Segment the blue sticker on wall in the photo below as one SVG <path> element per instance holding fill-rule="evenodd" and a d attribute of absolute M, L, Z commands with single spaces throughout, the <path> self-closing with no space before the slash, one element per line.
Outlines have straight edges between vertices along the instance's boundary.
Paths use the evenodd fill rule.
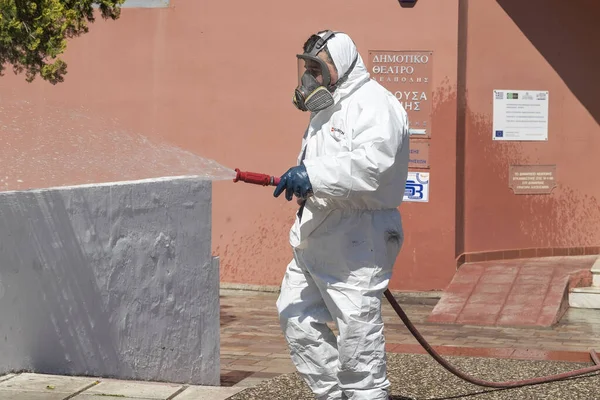
<path fill-rule="evenodd" d="M 404 197 L 403 201 L 412 202 L 429 202 L 429 172 L 413 172 L 409 171 L 405 189 Z"/>

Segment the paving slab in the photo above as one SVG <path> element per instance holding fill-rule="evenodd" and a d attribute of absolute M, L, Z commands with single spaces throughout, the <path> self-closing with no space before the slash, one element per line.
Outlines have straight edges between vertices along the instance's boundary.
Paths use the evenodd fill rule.
<path fill-rule="evenodd" d="M 184 386 L 175 384 L 152 382 L 133 381 L 107 380 L 103 379 L 100 383 L 90 388 L 83 393 L 81 398 L 90 395 L 95 395 L 106 398 L 110 396 L 117 397 L 126 397 L 138 399 L 165 400 L 169 398 L 184 388 Z M 75 395 L 74 399 L 81 399 Z"/>
<path fill-rule="evenodd" d="M 61 393 L 46 391 L 47 392 L 24 391 L 0 389 L 0 399 L 5 400 L 63 400 L 69 395 L 65 393 Z M 105 398 L 101 400 L 111 400 L 106 398 Z"/>
<path fill-rule="evenodd" d="M 190 386 L 176 396 L 175 396 L 173 400 L 225 400 L 247 388 L 245 387 L 219 387 L 197 386 Z M 105 400 L 109 399 L 101 399 Z"/>
<path fill-rule="evenodd" d="M 0 382 L 10 379 L 15 376 L 17 375 L 15 374 L 5 374 L 7 375 L 0 376 Z"/>
<path fill-rule="evenodd" d="M 461 380 L 448 372 L 440 366 L 429 356 L 409 354 L 388 354 L 388 368 L 393 400 L 410 399 L 418 400 L 449 399 L 490 400 L 526 400 L 553 399 L 588 400 L 598 398 L 598 388 L 600 384 L 600 377 L 597 373 L 562 381 L 512 389 L 493 389 L 473 385 Z M 592 365 L 588 363 L 574 363 L 466 357 L 445 357 L 459 369 L 478 378 L 493 381 L 524 379 L 565 372 Z M 282 399 L 313 400 L 314 396 L 297 374 L 293 373 L 278 376 L 232 396 L 229 400 L 277 400 Z"/>
<path fill-rule="evenodd" d="M 0 390 L 16 390 L 25 392 L 56 393 L 63 393 L 71 394 L 82 390 L 94 384 L 98 381 L 94 378 L 80 377 L 64 376 L 40 374 L 28 373 L 22 373 L 7 380 L 0 382 Z M 1 400 L 5 398 L 0 396 Z"/>
<path fill-rule="evenodd" d="M 152 400 L 154 399 L 139 397 L 117 396 L 110 396 L 106 395 L 96 394 L 95 395 L 82 393 L 68 400 L 74 399 L 81 400 Z"/>

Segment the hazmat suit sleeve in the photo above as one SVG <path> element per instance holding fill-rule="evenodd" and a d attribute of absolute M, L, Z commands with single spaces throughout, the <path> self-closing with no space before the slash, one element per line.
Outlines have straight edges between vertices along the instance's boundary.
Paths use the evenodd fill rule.
<path fill-rule="evenodd" d="M 314 195 L 320 197 L 348 198 L 376 191 L 379 186 L 380 178 L 394 165 L 397 155 L 408 135 L 408 128 L 406 118 L 396 110 L 391 109 L 389 104 L 384 105 L 374 102 L 365 107 L 359 107 L 356 111 L 358 115 L 353 124 L 352 137 L 349 144 L 350 151 L 345 151 L 332 155 L 327 155 L 304 160 Z"/>

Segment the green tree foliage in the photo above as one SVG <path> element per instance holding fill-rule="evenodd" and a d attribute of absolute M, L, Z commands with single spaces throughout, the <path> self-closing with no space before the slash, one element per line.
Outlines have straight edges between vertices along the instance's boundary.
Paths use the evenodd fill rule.
<path fill-rule="evenodd" d="M 64 76 L 67 72 L 67 64 L 59 57 L 65 50 L 68 39 L 88 32 L 88 23 L 93 23 L 95 19 L 95 13 L 100 13 L 103 18 L 116 20 L 120 15 L 120 7 L 125 0 L 0 0 L 0 75 L 2 75 L 7 65 L 11 65 L 15 74 L 26 73 L 26 80 L 31 83 L 38 74 L 44 79 L 54 84 L 64 81 Z"/>

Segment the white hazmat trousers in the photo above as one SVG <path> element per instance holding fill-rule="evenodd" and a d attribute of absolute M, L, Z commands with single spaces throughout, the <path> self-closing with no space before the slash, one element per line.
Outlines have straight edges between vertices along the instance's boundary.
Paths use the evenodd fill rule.
<path fill-rule="evenodd" d="M 380 311 L 382 295 L 388 285 L 394 261 L 402 243 L 402 237 L 394 233 L 402 230 L 399 215 L 394 209 L 381 212 L 363 212 L 352 210 L 338 210 L 330 216 L 327 226 L 334 229 L 309 238 L 306 249 L 295 249 L 293 261 L 288 265 L 278 301 L 278 306 L 283 330 L 288 341 L 293 361 L 299 372 L 319 399 L 342 399 L 342 391 L 348 399 L 375 400 L 386 399 L 389 383 L 386 376 L 384 329 Z M 334 321 L 339 330 L 339 342 L 326 324 Z"/>
<path fill-rule="evenodd" d="M 311 121 L 304 137 L 299 162 L 305 163 L 314 194 L 306 202 L 301 217 L 297 217 L 289 235 L 294 257 L 287 267 L 277 304 L 281 326 L 289 346 L 292 359 L 297 369 L 318 399 L 384 400 L 388 398 L 389 383 L 387 376 L 381 304 L 383 292 L 387 289 L 393 266 L 404 239 L 399 207 L 403 198 L 408 170 L 409 147 L 407 115 L 397 99 L 379 84 L 371 80 L 353 42 L 347 35 L 337 34 L 327 45 L 340 76 L 344 74 L 356 56 L 358 61 L 348 80 L 333 93 L 337 103 L 327 109 L 311 115 Z M 335 322 L 339 332 L 337 339 L 326 322 Z"/>

